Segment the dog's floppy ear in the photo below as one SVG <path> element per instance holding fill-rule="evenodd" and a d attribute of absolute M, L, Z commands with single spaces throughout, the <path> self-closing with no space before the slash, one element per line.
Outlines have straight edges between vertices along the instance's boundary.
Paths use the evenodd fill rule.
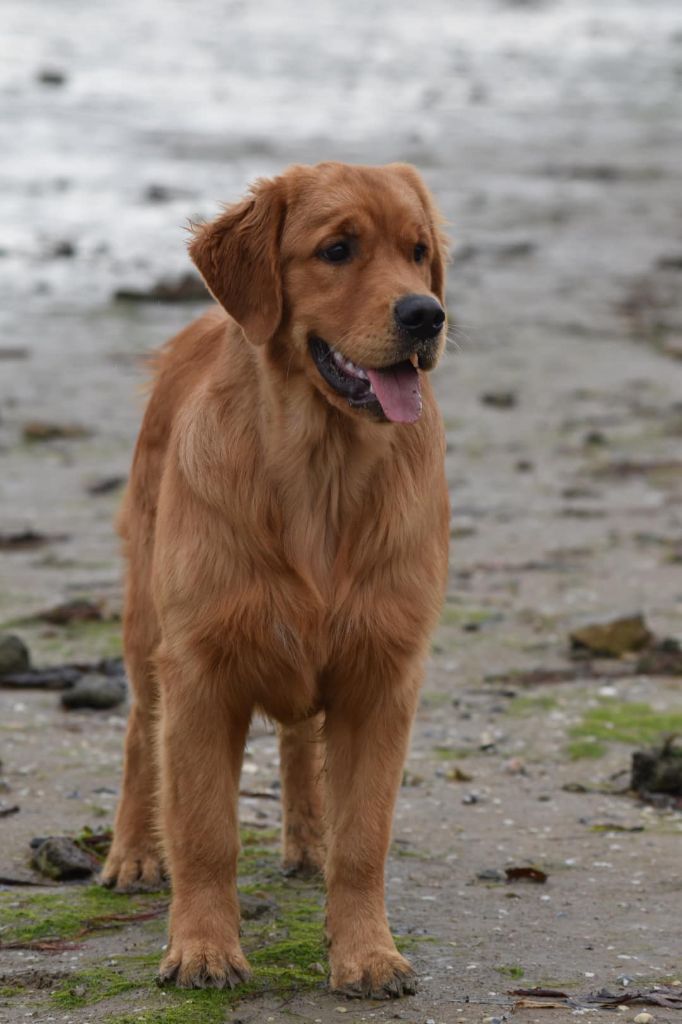
<path fill-rule="evenodd" d="M 266 342 L 276 331 L 282 317 L 282 289 L 279 244 L 285 209 L 284 191 L 278 180 L 260 179 L 251 189 L 248 198 L 229 207 L 215 220 L 194 229 L 194 235 L 189 247 L 190 255 L 212 294 L 241 327 L 249 341 L 257 345 Z"/>
<path fill-rule="evenodd" d="M 430 249 L 431 288 L 441 303 L 445 306 L 445 272 L 449 254 L 449 242 L 442 229 L 443 219 L 435 204 L 433 199 L 421 176 L 414 167 L 408 164 L 397 163 L 392 165 L 394 169 L 414 190 L 420 198 L 428 219 L 432 237 L 432 242 Z"/>

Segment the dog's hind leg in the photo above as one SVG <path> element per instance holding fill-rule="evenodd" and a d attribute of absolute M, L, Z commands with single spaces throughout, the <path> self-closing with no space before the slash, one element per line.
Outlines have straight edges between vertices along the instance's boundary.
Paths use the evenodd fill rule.
<path fill-rule="evenodd" d="M 322 713 L 294 725 L 279 726 L 279 742 L 281 771 L 283 822 L 282 827 L 283 867 L 285 874 L 306 877 L 322 872 L 324 863 L 323 792 L 324 751 L 322 734 L 324 719 Z"/>
<path fill-rule="evenodd" d="M 123 892 L 159 888 L 164 878 L 160 845 L 157 835 L 157 796 L 158 780 L 156 742 L 158 693 L 152 659 L 158 639 L 157 626 L 146 574 L 138 570 L 143 567 L 138 562 L 128 576 L 123 630 L 126 665 L 133 693 L 133 702 L 129 717 L 125 744 L 123 784 L 115 821 L 113 842 L 101 875 L 102 884 Z"/>

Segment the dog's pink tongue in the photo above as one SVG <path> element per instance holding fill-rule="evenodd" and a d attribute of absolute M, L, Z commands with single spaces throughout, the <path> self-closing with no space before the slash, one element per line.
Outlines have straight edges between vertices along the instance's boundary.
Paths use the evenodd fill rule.
<path fill-rule="evenodd" d="M 422 407 L 419 375 L 417 370 L 410 361 L 405 361 L 388 368 L 379 370 L 367 369 L 367 373 L 374 391 L 387 418 L 392 421 L 412 423 L 418 420 Z"/>

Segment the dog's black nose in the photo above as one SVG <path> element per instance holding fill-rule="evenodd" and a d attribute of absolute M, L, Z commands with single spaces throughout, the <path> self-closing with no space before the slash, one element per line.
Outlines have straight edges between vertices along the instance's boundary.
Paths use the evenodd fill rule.
<path fill-rule="evenodd" d="M 441 329 L 445 320 L 445 313 L 438 301 L 430 295 L 409 294 L 399 299 L 395 304 L 394 313 L 396 321 L 400 329 L 408 336 L 417 341 L 423 341 L 435 337 Z"/>

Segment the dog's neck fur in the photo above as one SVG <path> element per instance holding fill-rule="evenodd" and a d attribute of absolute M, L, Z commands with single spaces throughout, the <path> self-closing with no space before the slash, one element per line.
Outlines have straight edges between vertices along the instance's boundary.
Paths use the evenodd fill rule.
<path fill-rule="evenodd" d="M 324 579 L 328 574 L 345 532 L 355 529 L 375 488 L 381 463 L 393 456 L 395 428 L 389 424 L 381 424 L 348 415 L 331 405 L 314 387 L 301 370 L 291 371 L 284 377 L 278 360 L 267 353 L 259 353 L 264 371 L 261 375 L 261 434 L 268 475 L 276 486 L 283 520 L 284 542 L 297 562 L 312 560 L 311 568 L 316 579 Z"/>

